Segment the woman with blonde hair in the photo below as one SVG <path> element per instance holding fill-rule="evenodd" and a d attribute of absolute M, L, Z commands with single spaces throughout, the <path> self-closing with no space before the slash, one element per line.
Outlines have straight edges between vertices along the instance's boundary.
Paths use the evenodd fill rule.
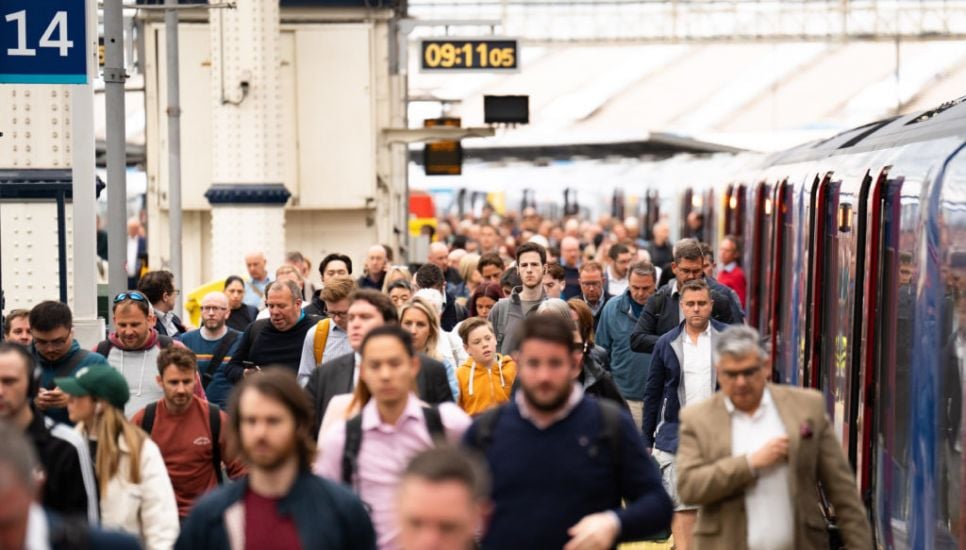
<path fill-rule="evenodd" d="M 482 277 L 478 270 L 478 266 L 481 256 L 475 253 L 468 253 L 461 258 L 457 270 L 463 282 L 452 290 L 454 295 L 458 296 L 457 303 L 465 306 L 468 299 L 474 292 L 478 286 L 482 281 Z"/>
<path fill-rule="evenodd" d="M 99 491 L 101 526 L 113 528 L 138 536 L 144 547 L 150 550 L 167 550 L 173 546 L 179 534 L 179 518 L 176 500 L 163 458 L 158 447 L 145 432 L 127 420 L 122 410 L 131 396 L 127 383 L 120 372 L 106 364 L 83 367 L 72 377 L 54 379 L 56 385 L 70 397 L 67 406 L 70 419 L 91 448 Z"/>
<path fill-rule="evenodd" d="M 438 310 L 430 301 L 418 295 L 400 309 L 399 317 L 402 328 L 411 334 L 415 351 L 443 363 L 446 369 L 447 377 L 454 399 L 458 398 L 459 388 L 456 376 L 457 359 L 451 348 L 448 336 L 440 327 Z"/>
<path fill-rule="evenodd" d="M 383 280 L 383 285 L 382 292 L 388 295 L 390 286 L 394 281 L 402 279 L 412 284 L 413 276 L 411 272 L 404 266 L 397 265 L 393 265 L 389 267 Z"/>

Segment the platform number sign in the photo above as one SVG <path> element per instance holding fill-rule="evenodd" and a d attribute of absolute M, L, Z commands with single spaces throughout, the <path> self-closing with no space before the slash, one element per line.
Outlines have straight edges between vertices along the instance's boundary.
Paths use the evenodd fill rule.
<path fill-rule="evenodd" d="M 0 0 L 0 83 L 37 84 L 83 84 L 87 82 L 85 2 L 95 0 Z"/>

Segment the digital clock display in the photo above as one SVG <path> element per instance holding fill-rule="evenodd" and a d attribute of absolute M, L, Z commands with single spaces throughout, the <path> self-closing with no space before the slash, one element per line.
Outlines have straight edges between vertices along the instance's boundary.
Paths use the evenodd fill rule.
<path fill-rule="evenodd" d="M 516 40 L 498 39 L 423 39 L 421 43 L 421 69 L 425 71 L 447 71 L 451 70 L 466 71 L 515 71 L 518 67 L 518 44 Z"/>

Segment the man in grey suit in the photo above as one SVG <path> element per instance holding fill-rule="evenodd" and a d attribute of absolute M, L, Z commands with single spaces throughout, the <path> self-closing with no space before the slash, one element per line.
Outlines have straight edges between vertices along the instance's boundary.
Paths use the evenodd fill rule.
<path fill-rule="evenodd" d="M 387 295 L 371 289 L 362 289 L 354 292 L 350 297 L 350 304 L 347 314 L 347 336 L 353 352 L 327 361 L 313 371 L 305 387 L 315 409 L 315 428 L 312 433 L 317 435 L 330 400 L 336 395 L 352 393 L 358 381 L 359 349 L 364 338 L 368 332 L 379 326 L 398 323 L 397 310 Z M 420 355 L 420 368 L 417 377 L 417 393 L 422 400 L 430 405 L 454 400 L 443 364 L 424 355 Z"/>

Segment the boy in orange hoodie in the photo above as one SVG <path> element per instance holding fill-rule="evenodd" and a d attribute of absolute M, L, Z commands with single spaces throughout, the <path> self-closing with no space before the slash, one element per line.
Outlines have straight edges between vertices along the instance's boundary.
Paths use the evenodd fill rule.
<path fill-rule="evenodd" d="M 460 390 L 458 404 L 468 415 L 475 416 L 510 399 L 512 386 L 516 376 L 516 365 L 511 357 L 496 354 L 496 338 L 491 324 L 484 318 L 471 318 L 463 322 L 459 328 L 459 333 L 469 358 L 457 369 L 457 378 Z"/>

